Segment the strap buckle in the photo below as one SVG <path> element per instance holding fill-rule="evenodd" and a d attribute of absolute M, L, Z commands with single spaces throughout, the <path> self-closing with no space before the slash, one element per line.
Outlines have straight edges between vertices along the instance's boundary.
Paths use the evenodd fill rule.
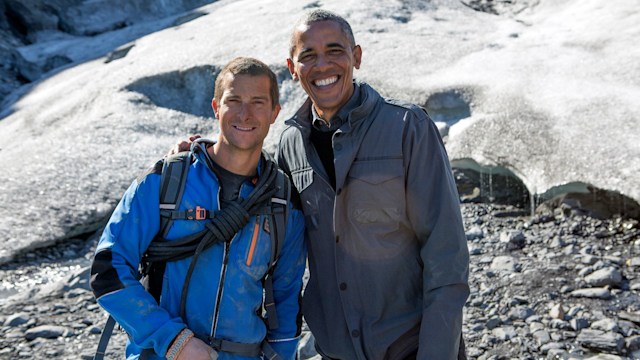
<path fill-rule="evenodd" d="M 195 220 L 203 220 L 207 218 L 207 211 L 206 209 L 199 206 L 197 206 L 195 210 L 191 209 L 187 210 L 187 219 L 189 220 L 193 220 L 194 218 L 194 213 L 195 215 Z"/>

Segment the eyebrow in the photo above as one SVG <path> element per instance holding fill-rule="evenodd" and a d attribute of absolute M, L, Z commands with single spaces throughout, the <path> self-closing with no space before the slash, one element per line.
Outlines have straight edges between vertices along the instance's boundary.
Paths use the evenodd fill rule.
<path fill-rule="evenodd" d="M 346 49 L 346 48 L 343 44 L 334 42 L 335 43 L 330 43 L 325 46 L 328 48 L 337 48 Z M 315 51 L 311 48 L 305 48 L 300 51 L 300 53 L 296 56 L 300 57 L 306 54 Z"/>

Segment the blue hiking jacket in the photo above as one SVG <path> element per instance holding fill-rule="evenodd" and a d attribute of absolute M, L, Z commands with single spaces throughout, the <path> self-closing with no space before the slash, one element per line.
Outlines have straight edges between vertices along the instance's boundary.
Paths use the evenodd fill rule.
<path fill-rule="evenodd" d="M 253 216 L 235 236 L 228 247 L 220 241 L 201 253 L 191 279 L 186 302 L 186 320 L 179 317 L 182 288 L 192 257 L 167 263 L 163 281 L 160 305 L 143 287 L 139 281 L 138 267 L 145 251 L 158 232 L 160 224 L 159 199 L 160 174 L 151 173 L 132 183 L 117 206 L 104 231 L 97 247 L 92 272 L 92 286 L 99 304 L 130 334 L 126 350 L 127 359 L 137 359 L 143 348 L 153 348 L 156 354 L 149 358 L 160 359 L 164 357 L 173 340 L 181 330 L 187 327 L 197 334 L 243 343 L 260 343 L 266 338 L 274 350 L 284 359 L 294 359 L 301 329 L 301 318 L 299 301 L 306 258 L 306 248 L 303 240 L 304 222 L 301 212 L 290 205 L 285 238 L 273 276 L 273 283 L 279 329 L 269 330 L 261 317 L 257 316 L 263 300 L 262 280 L 267 272 L 271 253 L 271 241 L 265 215 Z M 195 151 L 195 160 L 190 166 L 183 197 L 178 210 L 194 209 L 198 206 L 211 210 L 219 209 L 219 182 L 213 171 L 207 166 L 206 151 Z M 201 231 L 208 220 L 175 220 L 166 238 L 172 240 Z M 254 186 L 248 181 L 241 186 L 240 197 L 247 197 Z M 219 359 L 252 359 L 220 352 Z"/>

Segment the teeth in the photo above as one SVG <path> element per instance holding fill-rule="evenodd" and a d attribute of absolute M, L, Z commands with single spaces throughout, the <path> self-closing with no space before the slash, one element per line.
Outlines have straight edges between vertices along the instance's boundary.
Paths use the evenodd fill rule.
<path fill-rule="evenodd" d="M 252 127 L 244 128 L 246 127 L 236 126 L 234 127 L 237 129 L 243 131 L 249 131 L 253 129 Z"/>
<path fill-rule="evenodd" d="M 338 77 L 336 76 L 334 76 L 329 78 L 320 80 L 316 80 L 315 84 L 318 86 L 326 86 L 332 84 L 336 82 Z"/>

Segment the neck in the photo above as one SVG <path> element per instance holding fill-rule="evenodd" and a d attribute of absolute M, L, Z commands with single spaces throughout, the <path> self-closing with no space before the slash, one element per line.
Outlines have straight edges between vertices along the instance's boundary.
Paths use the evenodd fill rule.
<path fill-rule="evenodd" d="M 261 151 L 253 152 L 234 151 L 223 145 L 219 141 L 213 145 L 207 148 L 207 152 L 211 159 L 216 162 L 219 166 L 232 173 L 245 176 L 252 176 L 256 174 L 259 160 L 261 155 Z"/>
<path fill-rule="evenodd" d="M 337 110 L 327 110 L 319 109 L 314 103 L 313 106 L 318 116 L 322 119 L 328 124 L 330 124 L 333 117 L 337 112 Z"/>
<path fill-rule="evenodd" d="M 313 103 L 314 108 L 319 117 L 320 117 L 324 120 L 329 124 L 334 116 L 347 104 L 353 95 L 355 90 L 355 84 L 352 84 L 348 96 L 346 96 L 340 104 L 334 108 L 326 109 L 322 109 L 317 106 L 317 104 Z"/>

